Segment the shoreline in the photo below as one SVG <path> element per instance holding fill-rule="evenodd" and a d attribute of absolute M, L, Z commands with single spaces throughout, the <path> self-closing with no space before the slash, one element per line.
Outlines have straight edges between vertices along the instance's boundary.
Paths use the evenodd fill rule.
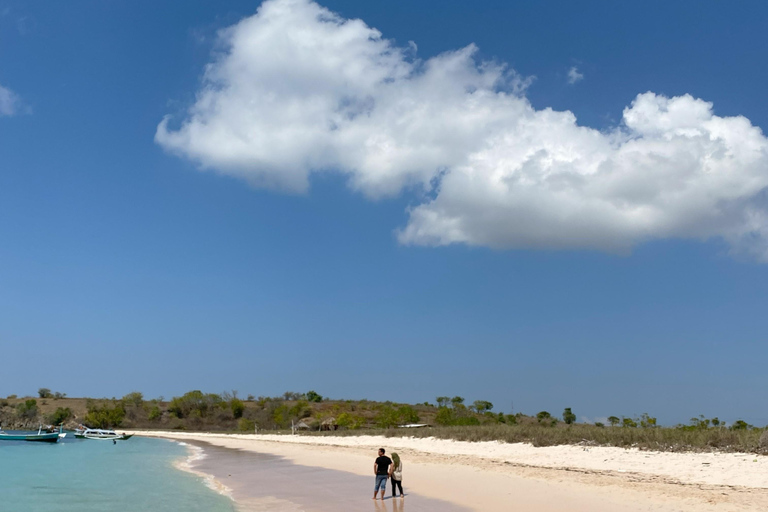
<path fill-rule="evenodd" d="M 188 456 L 182 460 L 174 461 L 173 466 L 177 469 L 195 475 L 203 479 L 206 486 L 218 494 L 223 496 L 235 502 L 231 489 L 214 476 L 204 472 L 195 469 L 195 463 L 201 461 L 207 456 L 203 448 L 197 445 L 189 443 L 185 441 L 168 439 L 176 442 L 187 449 Z"/>
<path fill-rule="evenodd" d="M 489 442 L 472 443 L 432 439 L 388 438 L 381 436 L 333 437 L 189 433 L 182 432 L 136 431 L 136 435 L 188 441 L 199 441 L 226 448 L 282 457 L 297 465 L 321 468 L 362 476 L 370 476 L 375 450 L 380 446 L 386 447 L 388 452 L 397 451 L 404 460 L 406 494 L 413 492 L 428 498 L 441 499 L 471 510 L 508 510 L 513 505 L 540 512 L 553 512 L 565 508 L 594 512 L 620 509 L 628 512 L 652 509 L 664 512 L 687 510 L 739 511 L 765 509 L 768 505 L 768 458 L 750 454 L 642 452 L 634 449 L 570 446 L 534 448 L 530 445 Z M 361 496 L 368 495 L 368 488 L 360 490 Z"/>

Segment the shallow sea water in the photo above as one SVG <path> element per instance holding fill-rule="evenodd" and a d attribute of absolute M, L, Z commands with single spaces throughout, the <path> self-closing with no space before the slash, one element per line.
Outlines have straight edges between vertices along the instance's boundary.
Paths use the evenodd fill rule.
<path fill-rule="evenodd" d="M 0 441 L 0 512 L 231 512 L 236 509 L 232 500 L 210 488 L 205 478 L 179 469 L 190 457 L 189 447 L 170 441 L 134 437 L 126 441 L 113 442 L 66 438 L 54 444 L 4 441 Z"/>

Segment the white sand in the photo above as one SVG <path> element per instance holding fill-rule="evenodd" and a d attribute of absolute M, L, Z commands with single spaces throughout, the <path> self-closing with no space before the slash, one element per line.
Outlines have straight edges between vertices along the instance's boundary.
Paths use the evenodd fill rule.
<path fill-rule="evenodd" d="M 381 436 L 337 437 L 258 435 L 192 434 L 177 432 L 136 432 L 140 435 L 204 441 L 221 446 L 284 456 L 299 464 L 336 469 L 363 475 L 371 474 L 376 449 L 381 446 L 401 454 L 404 461 L 404 483 L 406 491 L 449 501 L 472 509 L 485 511 L 521 509 L 532 512 L 570 510 L 595 512 L 653 510 L 666 512 L 677 511 L 723 511 L 764 510 L 768 505 L 768 457 L 740 453 L 671 453 L 600 447 L 562 446 L 537 448 L 525 443 L 510 444 L 494 442 L 469 443 L 428 438 L 388 438 Z"/>

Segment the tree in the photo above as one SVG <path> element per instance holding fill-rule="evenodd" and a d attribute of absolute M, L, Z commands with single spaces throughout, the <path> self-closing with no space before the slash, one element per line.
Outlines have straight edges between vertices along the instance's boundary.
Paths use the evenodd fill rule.
<path fill-rule="evenodd" d="M 317 403 L 322 402 L 323 398 L 322 395 L 319 394 L 312 390 L 311 390 L 306 393 L 306 398 L 309 402 L 313 402 Z"/>
<path fill-rule="evenodd" d="M 622 423 L 623 427 L 632 428 L 638 427 L 637 426 L 637 424 L 633 419 L 625 417 L 623 418 L 622 419 Z"/>
<path fill-rule="evenodd" d="M 657 418 L 653 417 L 650 417 L 648 413 L 643 413 L 640 418 L 640 426 L 643 428 L 652 428 L 657 426 Z"/>
<path fill-rule="evenodd" d="M 47 388 L 39 388 L 38 393 L 40 398 L 51 398 L 52 396 L 51 390 Z"/>
<path fill-rule="evenodd" d="M 440 396 L 436 398 L 436 401 L 438 405 L 438 407 L 447 407 L 450 402 L 450 398 L 446 396 Z"/>
<path fill-rule="evenodd" d="M 751 425 L 746 422 L 742 420 L 738 420 L 732 424 L 730 428 L 732 430 L 747 430 L 754 427 Z"/>
<path fill-rule="evenodd" d="M 482 413 L 487 411 L 491 411 L 493 409 L 493 405 L 491 402 L 487 401 L 480 400 L 476 400 L 473 404 L 473 405 L 475 409 L 478 413 Z"/>
<path fill-rule="evenodd" d="M 455 406 L 463 404 L 465 399 L 462 397 L 458 396 L 454 396 L 451 400 L 452 405 L 455 407 Z"/>
<path fill-rule="evenodd" d="M 144 401 L 142 392 L 135 391 L 125 395 L 122 400 L 126 405 L 130 405 L 134 407 L 138 408 L 142 406 Z"/>
<path fill-rule="evenodd" d="M 551 419 L 551 415 L 549 412 L 545 411 L 540 411 L 536 416 L 539 423 L 543 423 Z"/>
<path fill-rule="evenodd" d="M 614 427 L 618 425 L 621 421 L 620 418 L 619 418 L 615 416 L 609 416 L 607 419 L 607 420 L 612 427 Z"/>
<path fill-rule="evenodd" d="M 239 398 L 233 397 L 229 403 L 234 418 L 237 419 L 242 417 L 245 410 L 245 404 Z"/>
<path fill-rule="evenodd" d="M 562 416 L 565 423 L 569 425 L 574 423 L 577 419 L 576 415 L 572 412 L 571 408 L 565 408 Z"/>

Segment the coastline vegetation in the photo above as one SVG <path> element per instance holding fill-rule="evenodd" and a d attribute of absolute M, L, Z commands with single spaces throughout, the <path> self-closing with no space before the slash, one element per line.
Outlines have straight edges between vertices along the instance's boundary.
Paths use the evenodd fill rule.
<path fill-rule="evenodd" d="M 0 423 L 7 429 L 36 429 L 39 424 L 63 425 L 71 429 L 82 423 L 94 428 L 109 428 L 258 433 L 290 433 L 292 428 L 303 435 L 382 435 L 390 437 L 429 437 L 475 442 L 479 441 L 526 442 L 535 446 L 570 445 L 630 447 L 647 450 L 672 451 L 714 451 L 768 453 L 768 429 L 757 428 L 739 419 L 729 424 L 717 418 L 695 417 L 689 423 L 668 427 L 658 426 L 656 418 L 646 413 L 639 416 L 608 416 L 604 422 L 578 423 L 576 414 L 569 407 L 558 417 L 547 411 L 541 411 L 533 415 L 495 413 L 491 402 L 478 400 L 468 405 L 463 397 L 438 396 L 434 403 L 408 404 L 362 400 L 331 400 L 314 391 L 304 393 L 290 392 L 274 397 L 248 395 L 244 400 L 234 391 L 215 394 L 194 390 L 167 401 L 161 397 L 147 400 L 141 392 L 132 392 L 121 398 L 68 398 L 66 394 L 40 388 L 38 398 L 10 396 L 0 400 Z M 426 425 L 419 428 L 397 428 L 408 424 Z"/>

